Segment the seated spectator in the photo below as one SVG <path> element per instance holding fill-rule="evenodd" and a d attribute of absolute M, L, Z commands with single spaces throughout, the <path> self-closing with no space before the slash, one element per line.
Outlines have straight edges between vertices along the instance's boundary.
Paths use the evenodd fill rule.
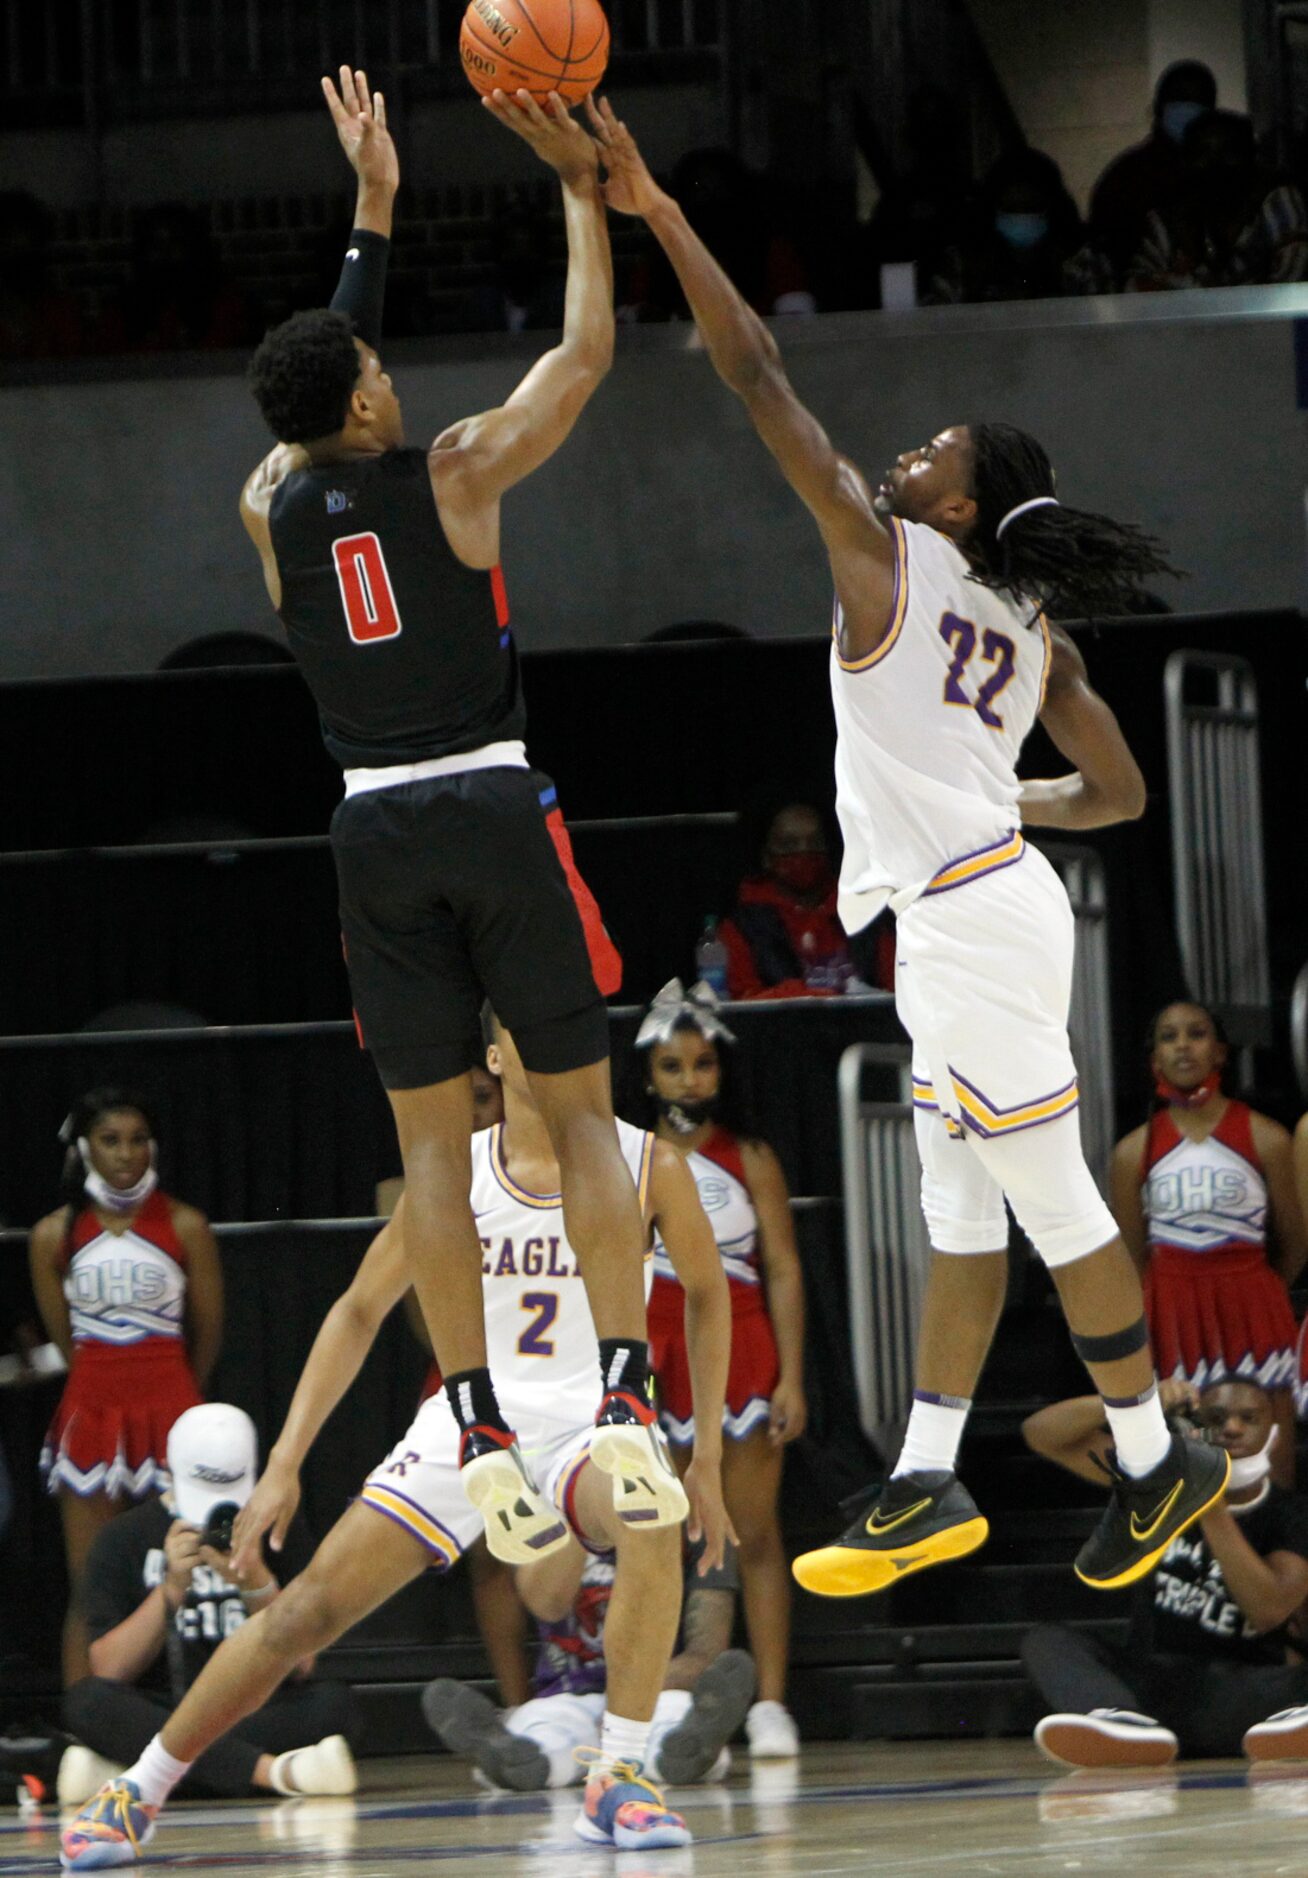
<path fill-rule="evenodd" d="M 133 248 L 130 279 L 118 306 L 105 320 L 106 336 L 109 350 L 156 351 L 233 348 L 253 338 L 251 312 L 239 290 L 225 276 L 219 250 L 199 211 L 177 203 L 159 205 L 146 211 L 137 226 Z"/>
<path fill-rule="evenodd" d="M 949 92 L 930 85 L 919 88 L 910 100 L 907 114 L 908 160 L 901 173 L 887 178 L 878 203 L 856 248 L 854 263 L 854 305 L 880 306 L 882 297 L 881 269 L 888 264 L 913 262 L 919 295 L 930 298 L 930 282 L 950 272 L 950 257 L 963 249 L 971 223 L 971 191 L 961 181 L 971 173 L 971 158 L 963 118 Z"/>
<path fill-rule="evenodd" d="M 717 937 L 727 950 L 727 991 L 731 1000 L 837 994 L 845 991 L 856 974 L 848 942 L 836 912 L 837 882 L 821 813 L 809 805 L 794 803 L 779 809 L 768 825 L 761 856 L 762 872 L 741 882 L 733 914 L 718 924 Z"/>
<path fill-rule="evenodd" d="M 79 1098 L 60 1133 L 65 1145 L 61 1206 L 36 1224 L 29 1239 L 33 1289 L 46 1331 L 71 1368 L 40 1462 L 49 1491 L 59 1497 L 70 1585 L 64 1640 L 65 1683 L 85 1677 L 88 1659 L 79 1593 L 88 1553 L 98 1532 L 128 1502 L 157 1493 L 168 1484 L 167 1439 L 176 1417 L 198 1403 L 222 1341 L 222 1282 L 219 1252 L 205 1217 L 159 1188 L 154 1130 L 140 1096 L 107 1086 Z"/>
<path fill-rule="evenodd" d="M 753 1756 L 784 1759 L 799 1753 L 798 1733 L 784 1702 L 788 1669 L 791 1585 L 777 1514 L 785 1447 L 803 1432 L 807 1417 L 804 1387 L 804 1288 L 784 1172 L 773 1150 L 743 1125 L 733 1098 L 730 1058 L 735 1039 L 720 1017 L 712 990 L 699 984 L 688 995 L 674 978 L 655 999 L 636 1034 L 636 1054 L 643 1067 L 646 1116 L 658 1136 L 686 1159 L 722 1259 L 732 1303 L 732 1348 L 723 1418 L 723 1492 L 738 1542 L 747 1629 L 758 1672 L 759 1700 L 750 1711 L 747 1729 Z M 662 1427 L 682 1468 L 691 1458 L 695 1427 L 684 1323 L 686 1299 L 661 1240 L 655 1237 L 653 1282 L 648 1309 L 650 1356 Z"/>
<path fill-rule="evenodd" d="M 1056 161 L 1043 152 L 1026 147 L 1007 152 L 994 163 L 980 184 L 971 232 L 923 297 L 949 301 L 990 302 L 1045 298 L 1100 289 L 1087 282 L 1084 268 L 1073 271 L 1071 264 L 1084 248 L 1084 228 Z"/>
<path fill-rule="evenodd" d="M 615 1576 L 612 1555 L 589 1555 L 575 1542 L 556 1558 L 520 1571 L 520 1589 L 538 1623 L 540 1650 L 530 1699 L 505 1713 L 471 1686 L 443 1678 L 429 1685 L 423 1696 L 423 1716 L 448 1750 L 471 1758 L 482 1775 L 496 1786 L 525 1792 L 576 1785 L 586 1776 L 586 1750 L 598 1750 L 605 1704 L 604 1624 Z M 745 1652 L 730 1649 L 738 1581 L 731 1547 L 723 1566 L 702 1576 L 689 1564 L 685 1582 L 681 1648 L 671 1661 L 653 1719 L 646 1764 L 653 1778 L 674 1784 L 725 1779 L 732 1761 L 726 1743 L 746 1716 L 755 1683 L 753 1663 Z"/>
<path fill-rule="evenodd" d="M 110 1525 L 95 1542 L 87 1568 L 86 1601 L 92 1674 L 64 1693 L 64 1724 L 79 1741 L 61 1760 L 58 1781 L 60 1803 L 77 1806 L 138 1758 L 224 1638 L 269 1604 L 308 1561 L 312 1549 L 303 1527 L 293 1522 L 283 1548 L 238 1577 L 230 1563 L 232 1521 L 251 1495 L 257 1476 L 257 1442 L 253 1424 L 242 1409 L 211 1403 L 191 1409 L 174 1424 L 167 1444 L 173 1486 Z M 310 1658 L 253 1714 L 199 1758 L 186 1778 L 192 1795 L 241 1798 L 257 1790 L 281 1795 L 353 1793 L 357 1780 L 348 1738 L 353 1731 L 353 1699 L 345 1684 L 310 1680 L 313 1664 Z"/>
<path fill-rule="evenodd" d="M 54 285 L 49 260 L 51 221 L 48 209 L 30 193 L 15 190 L 0 192 L 0 358 L 13 360 L 69 357 L 85 350 L 82 323 L 73 300 Z"/>
<path fill-rule="evenodd" d="M 1088 223 L 1092 243 L 1107 256 L 1116 279 L 1121 280 L 1139 248 L 1146 214 L 1165 205 L 1183 175 L 1182 141 L 1191 121 L 1217 105 L 1217 83 L 1211 70 L 1199 61 L 1187 60 L 1171 64 L 1159 78 L 1154 95 L 1152 128 L 1149 138 L 1123 152 L 1109 164 L 1094 187 Z"/>
<path fill-rule="evenodd" d="M 1231 1377 L 1250 1378 L 1272 1393 L 1281 1437 L 1276 1470 L 1281 1485 L 1293 1484 L 1293 1384 L 1297 1330 L 1287 1288 L 1303 1265 L 1308 1248 L 1294 1183 L 1290 1138 L 1285 1128 L 1222 1091 L 1228 1047 L 1216 1018 L 1201 1005 L 1181 1001 L 1162 1010 L 1151 1025 L 1149 1062 L 1155 1102 L 1147 1122 L 1119 1141 L 1113 1155 L 1111 1197 L 1120 1232 L 1143 1274 L 1147 1312 L 1158 1373 L 1199 1387 Z"/>
<path fill-rule="evenodd" d="M 1222 1758 L 1243 1752 L 1255 1759 L 1293 1759 L 1308 1756 L 1308 1666 L 1290 1653 L 1286 1626 L 1308 1593 L 1308 1500 L 1277 1488 L 1268 1477 L 1276 1432 L 1269 1395 L 1252 1382 L 1232 1379 L 1199 1392 L 1174 1380 L 1161 1385 L 1166 1407 L 1191 1411 L 1232 1458 L 1231 1476 L 1224 1499 L 1168 1547 L 1154 1573 L 1135 1588 L 1128 1641 L 1121 1647 L 1064 1626 L 1039 1625 L 1022 1640 L 1022 1661 L 1049 1711 L 1035 1729 L 1035 1742 L 1049 1758 L 1076 1767 L 1167 1765 L 1178 1755 Z M 1099 1461 L 1111 1459 L 1110 1437 L 1101 1400 L 1093 1395 L 1044 1408 L 1024 1423 L 1023 1434 L 1033 1451 L 1100 1487 L 1107 1483 Z"/>
<path fill-rule="evenodd" d="M 1161 291 L 1203 286 L 1263 285 L 1308 280 L 1308 209 L 1297 186 L 1277 178 L 1259 164 L 1252 121 L 1238 113 L 1214 110 L 1201 115 L 1186 130 L 1182 147 L 1183 171 L 1163 204 L 1146 215 L 1140 244 L 1127 272 L 1128 291 Z"/>

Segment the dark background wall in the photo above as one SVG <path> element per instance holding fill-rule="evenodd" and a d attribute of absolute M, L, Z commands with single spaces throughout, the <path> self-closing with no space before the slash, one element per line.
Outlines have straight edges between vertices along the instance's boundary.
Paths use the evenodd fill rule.
<path fill-rule="evenodd" d="M 839 316 L 778 326 L 795 384 L 841 445 L 872 473 L 949 422 L 995 414 L 1033 429 L 1051 449 L 1067 500 L 1140 521 L 1161 535 L 1191 578 L 1168 602 L 1191 609 L 1298 605 L 1303 589 L 1304 414 L 1296 400 L 1295 319 L 1308 314 L 1308 287 Z M 229 367 L 151 376 L 140 364 L 114 383 L 36 384 L 0 390 L 0 426 L 15 445 L 0 455 L 0 509 L 8 545 L 0 567 L 0 678 L 148 670 L 186 639 L 232 626 L 276 633 L 255 557 L 236 519 L 237 492 L 268 444 L 233 357 Z M 530 649 L 626 644 L 679 619 L 722 619 L 765 637 L 822 632 L 830 613 L 830 582 L 817 533 L 684 327 L 623 330 L 616 367 L 562 452 L 505 501 L 504 563 L 521 644 Z M 411 440 L 425 443 L 454 418 L 503 400 L 544 342 L 483 336 L 393 349 Z"/>

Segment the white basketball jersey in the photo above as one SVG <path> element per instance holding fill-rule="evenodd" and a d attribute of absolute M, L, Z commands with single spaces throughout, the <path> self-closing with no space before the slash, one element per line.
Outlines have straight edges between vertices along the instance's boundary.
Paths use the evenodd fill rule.
<path fill-rule="evenodd" d="M 895 519 L 890 522 L 897 558 L 891 626 L 878 649 L 863 659 L 847 661 L 840 656 L 841 609 L 837 603 L 831 673 L 837 740 L 837 806 L 845 847 L 840 886 L 842 920 L 857 931 L 895 894 L 901 908 L 959 862 L 967 866 L 1012 841 L 1018 822 L 1016 760 L 1041 707 L 1051 649 L 1044 617 L 969 579 L 969 564 L 958 547 L 935 529 Z"/>
<path fill-rule="evenodd" d="M 515 1405 L 524 1399 L 535 1417 L 576 1422 L 578 1402 L 587 1405 L 582 1421 L 590 1420 L 599 1395 L 597 1336 L 576 1257 L 565 1234 L 561 1195 L 536 1195 L 515 1185 L 504 1164 L 502 1124 L 474 1135 L 471 1202 L 483 1248 L 483 1290 L 489 1364 L 500 1404 L 512 1424 Z M 653 1135 L 617 1120 L 618 1138 L 644 1211 L 655 1142 Z M 647 1296 L 653 1273 L 648 1254 L 645 1266 Z"/>

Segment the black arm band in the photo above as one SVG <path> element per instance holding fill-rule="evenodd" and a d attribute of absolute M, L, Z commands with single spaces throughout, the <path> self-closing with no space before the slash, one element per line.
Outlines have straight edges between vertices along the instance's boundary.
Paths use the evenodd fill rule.
<path fill-rule="evenodd" d="M 1134 1323 L 1116 1333 L 1100 1336 L 1085 1336 L 1072 1333 L 1071 1338 L 1076 1353 L 1085 1364 L 1100 1364 L 1125 1359 L 1146 1348 L 1149 1340 L 1146 1320 L 1142 1317 Z"/>
<path fill-rule="evenodd" d="M 331 309 L 342 311 L 350 317 L 356 335 L 374 350 L 379 350 L 381 344 L 386 277 L 390 245 L 389 238 L 370 231 L 353 229 L 340 278 L 331 302 Z"/>

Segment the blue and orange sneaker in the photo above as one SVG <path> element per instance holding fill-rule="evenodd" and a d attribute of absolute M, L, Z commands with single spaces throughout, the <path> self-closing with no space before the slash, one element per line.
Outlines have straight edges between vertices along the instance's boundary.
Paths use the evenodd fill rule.
<path fill-rule="evenodd" d="M 131 1779 L 121 1778 L 108 1783 L 84 1805 L 61 1835 L 61 1864 L 65 1870 L 82 1871 L 126 1865 L 139 1861 L 142 1849 L 153 1835 L 159 1807 L 143 1804 L 138 1786 Z"/>
<path fill-rule="evenodd" d="M 589 1446 L 589 1460 L 613 1479 L 614 1506 L 619 1518 L 627 1525 L 655 1528 L 678 1525 L 686 1519 L 689 1509 L 687 1497 L 671 1460 L 668 1445 L 653 1409 L 628 1390 L 611 1390 L 602 1400 Z"/>
<path fill-rule="evenodd" d="M 630 1762 L 593 1765 L 585 1786 L 583 1804 L 573 1827 L 578 1836 L 588 1843 L 626 1850 L 687 1846 L 693 1837 L 683 1817 L 667 1808 L 660 1789 L 644 1776 L 639 1766 Z"/>

